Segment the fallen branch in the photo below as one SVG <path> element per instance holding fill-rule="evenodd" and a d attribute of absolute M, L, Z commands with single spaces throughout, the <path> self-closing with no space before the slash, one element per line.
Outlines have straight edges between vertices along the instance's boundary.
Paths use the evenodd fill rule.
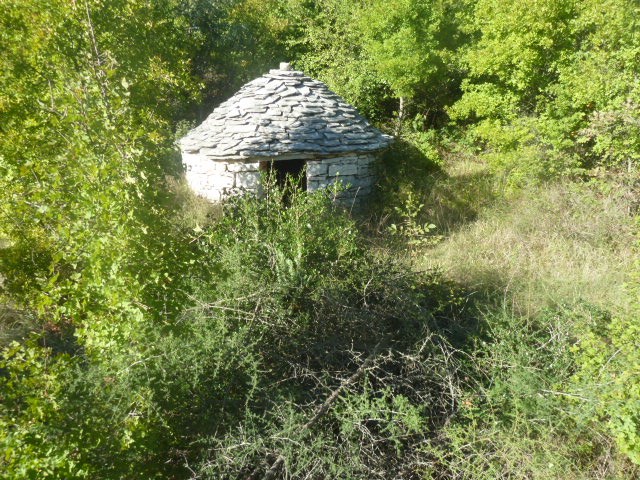
<path fill-rule="evenodd" d="M 341 383 L 326 399 L 316 410 L 311 419 L 304 424 L 300 429 L 304 432 L 308 432 L 312 426 L 320 420 L 329 410 L 331 406 L 345 389 L 360 379 L 365 372 L 374 362 L 377 357 L 379 349 L 381 344 L 379 343 L 374 350 L 351 376 L 341 382 Z M 286 460 L 283 455 L 279 455 L 264 476 L 262 480 L 269 480 L 273 479 Z M 248 480 L 254 478 L 255 472 L 248 477 Z"/>

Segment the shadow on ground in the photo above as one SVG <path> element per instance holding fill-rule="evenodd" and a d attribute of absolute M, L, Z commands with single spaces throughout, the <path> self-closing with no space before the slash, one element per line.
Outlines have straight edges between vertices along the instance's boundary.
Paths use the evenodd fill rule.
<path fill-rule="evenodd" d="M 474 157 L 466 154 L 443 151 L 438 159 L 431 158 L 413 144 L 403 139 L 398 139 L 394 145 L 382 158 L 379 175 L 379 187 L 377 196 L 372 204 L 371 217 L 376 218 L 378 223 L 397 222 L 407 208 L 408 198 L 414 199 L 422 207 L 415 221 L 419 223 L 432 223 L 436 225 L 435 234 L 440 235 L 449 235 L 477 219 L 480 211 L 495 203 L 501 198 L 500 187 L 485 165 Z M 451 159 L 449 164 L 443 162 L 442 158 Z"/>

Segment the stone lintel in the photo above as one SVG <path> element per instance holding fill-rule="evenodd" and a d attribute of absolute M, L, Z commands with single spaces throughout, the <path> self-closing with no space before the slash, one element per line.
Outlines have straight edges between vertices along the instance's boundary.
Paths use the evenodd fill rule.
<path fill-rule="evenodd" d="M 234 162 L 232 163 L 226 163 L 226 171 L 231 172 L 242 172 L 259 171 L 259 162 Z"/>

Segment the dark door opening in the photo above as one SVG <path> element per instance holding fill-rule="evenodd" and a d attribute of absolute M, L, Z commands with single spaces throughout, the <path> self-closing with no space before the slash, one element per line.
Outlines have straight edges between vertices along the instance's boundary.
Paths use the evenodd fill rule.
<path fill-rule="evenodd" d="M 275 180 L 280 188 L 289 187 L 296 185 L 304 191 L 306 191 L 307 187 L 305 167 L 306 162 L 303 160 L 283 160 L 279 161 L 269 161 L 261 162 L 260 167 L 262 171 L 268 172 L 273 175 L 275 175 Z"/>

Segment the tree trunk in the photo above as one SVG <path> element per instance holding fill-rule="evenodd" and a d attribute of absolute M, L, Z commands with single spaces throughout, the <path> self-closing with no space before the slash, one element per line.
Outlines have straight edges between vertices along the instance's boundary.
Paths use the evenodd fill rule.
<path fill-rule="evenodd" d="M 399 104 L 398 115 L 395 129 L 394 134 L 397 138 L 400 135 L 404 118 L 405 112 L 405 101 L 404 97 L 399 97 Z"/>

